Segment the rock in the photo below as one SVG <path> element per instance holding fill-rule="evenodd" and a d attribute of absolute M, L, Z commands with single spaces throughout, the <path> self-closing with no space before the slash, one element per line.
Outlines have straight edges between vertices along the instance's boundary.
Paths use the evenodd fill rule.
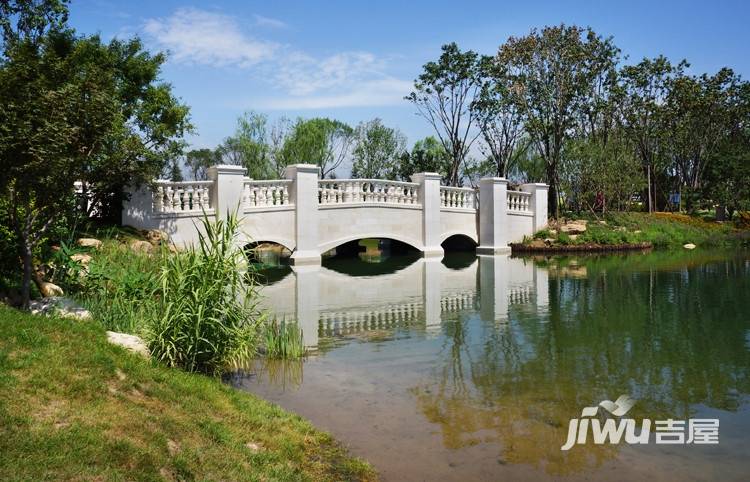
<path fill-rule="evenodd" d="M 692 243 L 686 243 L 688 244 L 684 244 L 683 247 L 685 249 L 691 250 L 696 248 L 696 245 Z"/>
<path fill-rule="evenodd" d="M 141 240 L 136 240 L 131 242 L 130 249 L 135 252 L 147 253 L 151 253 L 153 249 L 153 245 L 150 242 Z"/>
<path fill-rule="evenodd" d="M 555 240 L 551 238 L 547 238 L 543 240 L 543 241 L 545 245 L 549 246 L 553 244 L 554 244 Z"/>
<path fill-rule="evenodd" d="M 50 282 L 41 282 L 38 287 L 41 294 L 44 298 L 60 296 L 64 295 L 62 288 Z"/>
<path fill-rule="evenodd" d="M 546 245 L 544 241 L 539 239 L 534 239 L 527 245 L 533 248 L 544 248 Z"/>
<path fill-rule="evenodd" d="M 569 237 L 571 240 L 575 240 L 577 239 L 579 235 L 577 234 L 573 234 L 569 235 Z"/>
<path fill-rule="evenodd" d="M 145 357 L 148 358 L 150 355 L 149 351 L 144 341 L 140 337 L 133 335 L 122 333 L 107 331 L 106 333 L 108 342 L 122 347 L 130 351 Z"/>
<path fill-rule="evenodd" d="M 93 259 L 91 255 L 83 253 L 79 253 L 72 255 L 70 259 L 83 265 L 86 265 Z"/>
<path fill-rule="evenodd" d="M 102 246 L 102 242 L 100 240 L 93 238 L 81 238 L 77 240 L 77 245 L 81 247 L 89 248 L 98 249 Z"/>
<path fill-rule="evenodd" d="M 607 222 L 604 220 L 599 220 L 598 223 L 602 225 L 607 225 Z"/>
<path fill-rule="evenodd" d="M 29 307 L 32 314 L 50 316 L 54 315 L 66 318 L 70 318 L 78 320 L 87 320 L 91 319 L 91 313 L 87 310 L 79 305 L 69 298 L 56 296 L 57 297 L 48 297 L 37 300 L 31 301 Z"/>
<path fill-rule="evenodd" d="M 249 442 L 244 445 L 253 452 L 258 452 L 262 450 L 262 446 L 260 444 L 252 442 Z"/>
<path fill-rule="evenodd" d="M 548 231 L 551 237 L 552 236 L 557 236 L 558 232 L 556 229 L 549 229 Z"/>
<path fill-rule="evenodd" d="M 169 240 L 169 236 L 166 232 L 156 229 L 142 231 L 144 236 L 148 242 L 155 246 L 161 245 L 163 243 L 167 243 Z"/>
<path fill-rule="evenodd" d="M 569 234 L 581 234 L 585 232 L 587 228 L 585 219 L 578 221 L 571 221 L 563 225 L 559 228 L 561 232 Z"/>

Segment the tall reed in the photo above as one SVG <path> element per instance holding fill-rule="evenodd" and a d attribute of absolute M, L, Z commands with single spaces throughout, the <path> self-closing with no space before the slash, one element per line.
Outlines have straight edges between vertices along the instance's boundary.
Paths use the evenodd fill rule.
<path fill-rule="evenodd" d="M 228 368 L 242 365 L 255 356 L 262 316 L 256 308 L 256 287 L 251 277 L 244 276 L 246 264 L 243 252 L 238 245 L 239 222 L 236 216 L 230 214 L 225 220 L 211 221 L 204 216 L 198 246 L 176 254 L 163 254 L 159 273 L 160 295 L 156 315 L 147 324 L 145 336 L 152 356 L 169 366 L 179 366 L 186 370 L 216 373 Z"/>

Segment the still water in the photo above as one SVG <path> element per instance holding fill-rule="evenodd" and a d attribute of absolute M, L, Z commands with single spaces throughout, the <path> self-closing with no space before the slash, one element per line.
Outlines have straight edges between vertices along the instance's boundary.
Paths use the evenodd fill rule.
<path fill-rule="evenodd" d="M 345 443 L 354 454 L 369 460 L 386 480 L 750 480 L 750 255 L 743 253 L 680 252 L 598 256 L 519 258 L 504 256 L 447 255 L 441 262 L 397 256 L 373 264 L 356 259 L 333 259 L 316 268 L 279 268 L 267 271 L 264 305 L 287 320 L 299 320 L 307 343 L 314 349 L 304 362 L 259 364 L 254 370 L 229 378 L 232 384 L 297 412 Z M 719 445 L 655 444 L 654 426 L 648 445 L 596 445 L 591 441 L 562 452 L 571 418 L 580 418 L 582 408 L 628 394 L 637 402 L 625 418 L 656 420 L 702 418 L 720 420 Z"/>

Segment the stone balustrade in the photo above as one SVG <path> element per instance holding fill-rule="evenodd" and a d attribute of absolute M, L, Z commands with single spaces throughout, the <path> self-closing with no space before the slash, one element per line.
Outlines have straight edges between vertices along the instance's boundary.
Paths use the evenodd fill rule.
<path fill-rule="evenodd" d="M 478 205 L 478 193 L 475 189 L 471 188 L 455 187 L 441 186 L 440 191 L 441 208 L 451 208 L 476 209 Z"/>
<path fill-rule="evenodd" d="M 320 180 L 318 200 L 320 205 L 339 204 L 370 203 L 395 204 L 404 204 L 419 205 L 419 185 L 415 183 L 369 179 L 338 179 L 336 180 Z"/>
<path fill-rule="evenodd" d="M 210 189 L 213 183 L 209 181 L 175 182 L 167 181 L 157 181 L 155 189 L 153 192 L 153 211 L 156 213 L 175 213 L 190 212 L 201 213 L 208 210 L 212 207 L 210 200 Z"/>
<path fill-rule="evenodd" d="M 242 205 L 245 209 L 260 208 L 272 206 L 288 206 L 292 205 L 289 191 L 293 180 L 253 180 L 245 177 L 242 195 Z"/>
<path fill-rule="evenodd" d="M 547 220 L 547 186 L 543 184 L 523 184 L 519 191 L 508 191 L 508 180 L 501 178 L 482 178 L 478 189 L 441 186 L 439 173 L 417 173 L 407 182 L 371 179 L 319 179 L 320 171 L 316 165 L 297 164 L 286 167 L 283 180 L 255 180 L 247 178 L 243 167 L 227 165 L 212 166 L 208 171 L 210 180 L 186 182 L 159 181 L 132 193 L 124 205 L 122 223 L 142 229 L 159 229 L 165 231 L 177 245 L 196 244 L 200 227 L 195 218 L 207 213 L 220 217 L 239 211 L 242 224 L 240 242 L 275 242 L 292 251 L 291 262 L 295 264 L 319 264 L 323 253 L 348 242 L 364 238 L 387 238 L 410 245 L 422 252 L 425 257 L 442 257 L 445 239 L 455 236 L 463 236 L 476 243 L 478 254 L 492 255 L 510 252 L 509 245 L 543 228 Z"/>
<path fill-rule="evenodd" d="M 508 211 L 515 212 L 526 213 L 530 212 L 530 207 L 531 193 L 518 191 L 507 191 L 507 207 Z"/>

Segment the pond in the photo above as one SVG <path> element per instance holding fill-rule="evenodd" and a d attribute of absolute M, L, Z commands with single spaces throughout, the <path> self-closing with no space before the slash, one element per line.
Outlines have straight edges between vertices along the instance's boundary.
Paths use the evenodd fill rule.
<path fill-rule="evenodd" d="M 394 256 L 373 264 L 356 258 L 327 260 L 322 267 L 269 269 L 263 304 L 285 319 L 299 321 L 312 351 L 304 362 L 258 363 L 254 369 L 228 377 L 229 383 L 297 412 L 345 443 L 353 453 L 371 462 L 385 480 L 747 480 L 750 463 L 750 254 L 739 252 L 686 252 L 564 257 L 477 256 L 457 253 L 435 262 L 409 256 Z M 654 420 L 719 419 L 719 444 L 656 444 L 654 431 L 647 444 L 594 444 L 591 438 L 563 452 L 571 419 L 581 418 L 583 408 L 628 394 L 636 403 L 624 418 Z"/>

